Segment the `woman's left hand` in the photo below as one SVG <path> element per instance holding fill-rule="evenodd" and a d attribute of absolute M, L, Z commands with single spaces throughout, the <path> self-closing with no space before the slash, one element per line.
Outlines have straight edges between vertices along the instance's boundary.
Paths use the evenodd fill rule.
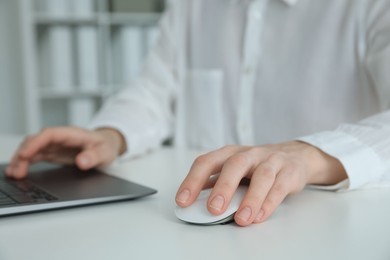
<path fill-rule="evenodd" d="M 265 221 L 283 201 L 287 195 L 301 191 L 306 184 L 320 184 L 327 185 L 336 183 L 348 177 L 344 169 L 338 160 L 315 147 L 299 141 L 293 141 L 274 145 L 254 146 L 227 146 L 200 156 L 194 162 L 187 176 L 181 185 L 176 196 L 176 203 L 182 207 L 190 206 L 196 199 L 202 189 L 209 185 L 211 179 L 216 178 L 214 186 L 207 203 L 208 211 L 215 215 L 221 214 L 226 210 L 233 195 L 238 186 L 243 179 L 250 179 L 249 188 L 235 216 L 235 221 L 239 226 L 244 226 Z"/>

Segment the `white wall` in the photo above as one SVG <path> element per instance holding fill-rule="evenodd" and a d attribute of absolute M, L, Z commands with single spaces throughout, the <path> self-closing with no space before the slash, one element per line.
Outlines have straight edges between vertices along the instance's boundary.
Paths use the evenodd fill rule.
<path fill-rule="evenodd" d="M 21 61 L 20 52 L 21 48 L 19 37 L 19 30 L 17 6 L 17 1 L 9 0 L 0 0 L 0 133 L 14 133 L 19 134 L 25 132 L 25 125 L 23 97 L 23 89 L 21 75 Z"/>

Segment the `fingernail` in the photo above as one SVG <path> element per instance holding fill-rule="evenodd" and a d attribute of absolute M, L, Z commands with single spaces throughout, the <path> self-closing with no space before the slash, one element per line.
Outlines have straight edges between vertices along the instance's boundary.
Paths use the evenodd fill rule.
<path fill-rule="evenodd" d="M 256 222 L 262 221 L 261 220 L 264 214 L 264 210 L 261 209 L 259 213 L 255 219 Z"/>
<path fill-rule="evenodd" d="M 251 210 L 249 207 L 246 207 L 240 211 L 238 215 L 238 219 L 239 218 L 244 221 L 246 222 L 250 219 L 252 211 Z"/>
<path fill-rule="evenodd" d="M 222 211 L 221 210 L 224 204 L 224 197 L 220 196 L 222 195 L 217 195 L 212 201 L 211 200 L 210 207 L 218 211 Z"/>
<path fill-rule="evenodd" d="M 176 199 L 179 202 L 183 203 L 187 202 L 190 197 L 190 191 L 187 189 L 185 189 L 179 193 Z"/>

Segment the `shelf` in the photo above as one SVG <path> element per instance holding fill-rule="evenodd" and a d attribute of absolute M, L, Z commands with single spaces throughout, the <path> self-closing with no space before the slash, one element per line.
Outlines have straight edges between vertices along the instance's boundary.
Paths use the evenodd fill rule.
<path fill-rule="evenodd" d="M 73 89 L 67 90 L 55 90 L 46 88 L 42 88 L 40 91 L 40 98 L 43 99 L 62 99 L 81 98 L 87 98 L 85 97 L 94 98 L 103 98 L 109 95 L 111 93 L 107 90 L 104 90 L 109 88 L 99 87 L 103 90 L 72 90 Z"/>
<path fill-rule="evenodd" d="M 99 18 L 99 16 L 95 14 L 91 15 L 65 15 L 63 16 L 53 15 L 45 13 L 36 13 L 34 19 L 36 24 L 41 25 L 51 25 L 55 24 L 62 25 L 81 25 L 79 24 L 88 25 L 94 25 L 98 24 Z"/>
<path fill-rule="evenodd" d="M 161 17 L 161 13 L 135 13 L 131 14 L 127 13 L 111 13 L 109 16 L 109 20 L 110 24 L 115 25 L 126 25 L 145 26 L 149 26 L 156 25 Z"/>
<path fill-rule="evenodd" d="M 61 16 L 44 13 L 37 13 L 34 18 L 35 24 L 42 26 L 47 26 L 55 24 L 60 25 L 95 25 L 99 24 L 114 25 L 124 25 L 145 26 L 149 26 L 156 25 L 161 17 L 161 13 L 135 13 L 131 14 L 127 13 L 97 13 L 89 15 L 65 15 Z"/>
<path fill-rule="evenodd" d="M 109 96 L 127 86 L 138 73 L 145 56 L 158 36 L 158 23 L 162 15 L 157 8 L 138 9 L 134 7 L 130 8 L 132 2 L 127 0 L 121 0 L 124 5 L 115 7 L 112 0 L 20 0 L 21 24 L 26 36 L 23 42 L 23 58 L 25 66 L 25 97 L 27 101 L 26 110 L 27 126 L 28 132 L 33 133 L 43 127 L 55 125 L 72 124 L 83 126 Z M 147 1 L 132 0 L 136 6 L 144 6 Z M 146 10 L 143 12 L 134 12 L 134 10 Z M 152 0 L 157 2 L 162 0 Z"/>

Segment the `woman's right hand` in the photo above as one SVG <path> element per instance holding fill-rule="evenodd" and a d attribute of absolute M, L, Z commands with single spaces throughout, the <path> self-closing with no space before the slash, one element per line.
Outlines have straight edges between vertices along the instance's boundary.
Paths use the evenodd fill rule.
<path fill-rule="evenodd" d="M 96 167 L 105 166 L 113 162 L 118 156 L 126 151 L 126 146 L 124 138 L 120 132 L 114 129 L 108 128 L 104 128 L 93 131 L 75 127 L 55 127 L 51 128 L 47 128 L 36 134 L 28 137 L 23 141 L 18 149 L 15 153 L 9 165 L 6 170 L 6 175 L 11 178 L 20 179 L 27 176 L 29 166 L 34 163 L 40 161 L 45 161 L 64 164 L 76 164 L 81 170 L 87 170 Z"/>

